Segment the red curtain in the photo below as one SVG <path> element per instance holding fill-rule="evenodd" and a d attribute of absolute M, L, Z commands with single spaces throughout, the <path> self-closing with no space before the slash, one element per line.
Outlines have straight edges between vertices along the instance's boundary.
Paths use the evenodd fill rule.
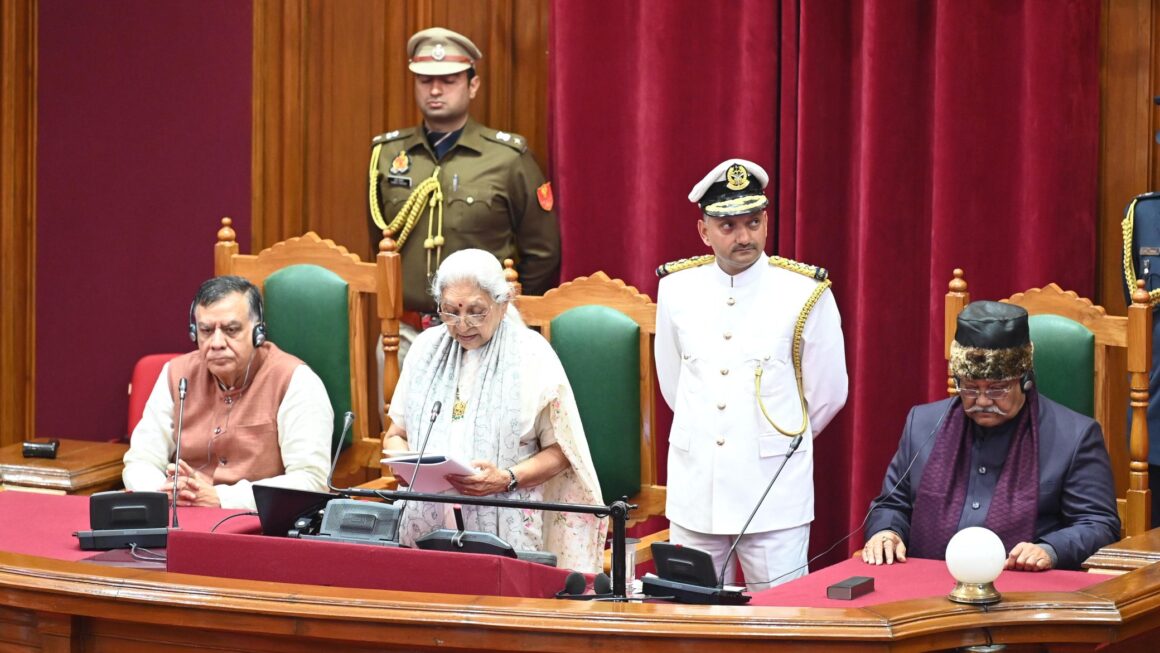
<path fill-rule="evenodd" d="M 811 540 L 815 554 L 859 526 L 894 451 L 908 407 L 944 396 L 942 298 L 954 267 L 965 268 L 974 298 L 996 298 L 1053 281 L 1088 297 L 1094 292 L 1098 137 L 1099 0 L 899 1 L 854 3 L 843 0 L 763 2 L 557 2 L 553 5 L 551 110 L 552 174 L 557 188 L 564 243 L 563 280 L 602 269 L 655 296 L 654 266 L 667 260 L 706 252 L 694 231 L 697 210 L 684 199 L 690 187 L 712 166 L 731 155 L 755 160 L 777 178 L 769 192 L 778 209 L 767 250 L 829 268 L 843 319 L 851 393 L 846 407 L 820 437 L 816 452 L 816 519 Z M 836 561 L 861 544 L 861 533 L 814 566 Z"/>

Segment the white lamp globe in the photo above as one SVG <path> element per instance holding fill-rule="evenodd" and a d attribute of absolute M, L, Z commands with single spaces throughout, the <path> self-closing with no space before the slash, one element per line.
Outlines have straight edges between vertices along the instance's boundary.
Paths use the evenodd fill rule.
<path fill-rule="evenodd" d="M 994 587 L 993 582 L 1003 570 L 1007 556 L 1002 541 L 994 532 L 982 527 L 968 527 L 955 534 L 949 542 L 945 554 L 948 569 L 957 582 L 955 589 L 947 596 L 950 600 L 961 603 L 976 604 L 988 604 L 997 602 L 1002 597 Z"/>

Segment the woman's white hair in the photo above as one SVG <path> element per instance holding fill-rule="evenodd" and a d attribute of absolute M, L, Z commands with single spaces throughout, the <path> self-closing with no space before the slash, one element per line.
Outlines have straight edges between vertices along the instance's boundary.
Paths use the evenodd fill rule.
<path fill-rule="evenodd" d="M 441 298 L 446 288 L 466 282 L 476 286 L 498 303 L 509 301 L 512 295 L 511 287 L 504 277 L 503 269 L 496 257 L 490 253 L 479 249 L 463 249 L 455 252 L 445 258 L 438 268 L 432 280 L 431 293 L 437 299 Z"/>
<path fill-rule="evenodd" d="M 505 278 L 503 267 L 494 255 L 481 249 L 462 249 L 451 254 L 442 261 L 431 282 L 431 293 L 439 302 L 448 287 L 466 283 L 474 285 L 498 303 L 508 302 L 507 316 L 516 320 L 519 324 L 524 325 L 514 305 L 510 300 L 514 297 L 512 287 Z"/>

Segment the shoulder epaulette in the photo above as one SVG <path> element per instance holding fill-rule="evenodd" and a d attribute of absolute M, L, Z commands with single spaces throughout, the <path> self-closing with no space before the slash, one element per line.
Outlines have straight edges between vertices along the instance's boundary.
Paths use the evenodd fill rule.
<path fill-rule="evenodd" d="M 372 139 L 372 145 L 380 145 L 392 141 L 404 138 L 409 137 L 414 130 L 413 129 L 397 130 L 390 131 L 376 136 Z"/>
<path fill-rule="evenodd" d="M 715 256 L 711 254 L 688 258 L 685 258 L 670 262 L 664 263 L 656 268 L 656 273 L 659 278 L 663 278 L 669 274 L 683 270 L 699 267 L 712 262 L 715 260 Z"/>
<path fill-rule="evenodd" d="M 824 268 L 806 264 L 786 258 L 774 255 L 769 258 L 769 263 L 774 266 L 809 277 L 817 281 L 825 281 L 828 277 L 828 271 Z"/>
<path fill-rule="evenodd" d="M 1160 192 L 1154 191 L 1150 191 L 1136 196 L 1135 199 L 1139 200 L 1143 200 L 1154 199 L 1160 196 Z"/>
<path fill-rule="evenodd" d="M 527 144 L 525 138 L 517 134 L 501 131 L 496 131 L 485 128 L 479 131 L 485 139 L 508 146 L 522 154 L 527 151 Z"/>

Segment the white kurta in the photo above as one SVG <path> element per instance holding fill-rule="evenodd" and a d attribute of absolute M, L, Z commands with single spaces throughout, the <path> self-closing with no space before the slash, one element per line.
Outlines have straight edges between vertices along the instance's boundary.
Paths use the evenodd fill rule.
<path fill-rule="evenodd" d="M 497 497 L 524 500 L 603 505 L 598 482 L 570 384 L 556 353 L 540 334 L 511 321 L 512 348 L 500 356 L 514 358 L 496 363 L 499 370 L 489 383 L 504 385 L 489 389 L 483 387 L 484 348 L 463 352 L 457 375 L 458 394 L 467 402 L 465 416 L 457 420 L 452 417 L 456 386 L 440 389 L 423 383 L 424 366 L 432 364 L 441 345 L 459 346 L 448 342 L 444 326 L 428 329 L 415 340 L 391 401 L 389 414 L 393 423 L 404 429 L 410 449 L 419 450 L 430 425 L 428 403 L 437 399 L 444 405 L 431 429 L 425 452 L 443 454 L 466 460 L 481 458 L 481 449 L 495 449 L 497 457 L 490 460 L 500 468 L 511 466 L 557 443 L 571 466 L 542 485 L 498 493 Z M 500 508 L 494 529 L 480 525 L 476 507 L 462 506 L 467 529 L 493 531 L 517 550 L 546 550 L 557 554 L 559 567 L 594 573 L 600 568 L 607 523 L 590 515 Z M 450 525 L 449 509 L 442 504 L 418 504 L 407 507 L 400 530 L 400 541 L 408 545 L 434 527 Z M 491 406 L 482 414 L 507 413 L 509 399 L 514 412 L 489 429 L 476 421 L 481 397 L 504 397 L 503 406 Z M 408 405 L 423 406 L 421 410 L 409 410 Z"/>
<path fill-rule="evenodd" d="M 738 534 L 783 459 L 791 438 L 779 433 L 762 414 L 755 395 L 755 369 L 762 368 L 761 398 L 769 415 L 782 430 L 795 431 L 802 427 L 802 411 L 792 363 L 793 332 L 799 313 L 819 282 L 808 277 L 769 264 L 764 254 L 751 268 L 729 277 L 715 262 L 674 273 L 661 280 L 658 292 L 655 355 L 660 390 L 674 413 L 668 460 L 667 517 L 687 529 L 710 534 Z M 806 525 L 814 518 L 813 479 L 813 439 L 843 406 L 847 396 L 847 376 L 839 311 L 828 289 L 812 309 L 804 330 L 802 363 L 809 420 L 801 445 L 788 462 L 747 530 L 755 533 Z"/>

